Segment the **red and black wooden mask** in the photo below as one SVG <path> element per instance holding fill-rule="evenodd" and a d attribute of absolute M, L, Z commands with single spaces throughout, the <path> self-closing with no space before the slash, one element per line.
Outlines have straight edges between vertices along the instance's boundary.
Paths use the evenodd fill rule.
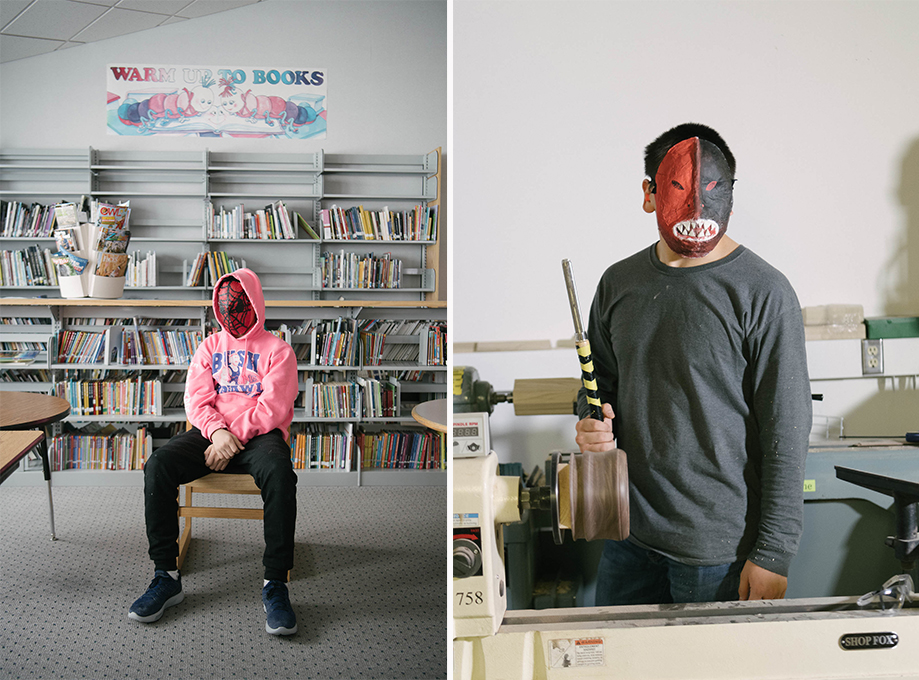
<path fill-rule="evenodd" d="M 661 236 L 670 249 L 685 258 L 700 258 L 710 253 L 725 234 L 733 203 L 733 177 L 727 160 L 715 144 L 695 137 L 682 141 L 671 147 L 661 163 L 655 177 L 657 222 Z"/>

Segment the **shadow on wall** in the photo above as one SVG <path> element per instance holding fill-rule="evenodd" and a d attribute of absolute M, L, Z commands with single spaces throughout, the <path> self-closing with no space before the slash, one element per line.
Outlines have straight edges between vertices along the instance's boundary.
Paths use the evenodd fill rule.
<path fill-rule="evenodd" d="M 897 192 L 897 198 L 905 213 L 905 224 L 901 242 L 897 244 L 895 250 L 881 275 L 887 295 L 885 313 L 892 315 L 919 315 L 919 137 L 909 147 L 902 160 L 900 183 Z"/>
<path fill-rule="evenodd" d="M 792 562 L 789 574 L 787 598 L 802 598 L 846 596 L 859 596 L 876 589 L 890 577 L 902 571 L 899 561 L 895 559 L 894 551 L 883 543 L 885 538 L 895 532 L 894 513 L 863 499 L 838 499 L 830 501 L 809 501 L 805 503 L 804 532 L 798 554 Z"/>
<path fill-rule="evenodd" d="M 847 436 L 860 437 L 887 437 L 901 439 L 905 437 L 906 432 L 911 432 L 919 428 L 917 417 L 919 413 L 919 378 L 913 376 L 881 378 L 877 380 L 877 392 L 850 411 L 844 414 L 845 432 Z"/>

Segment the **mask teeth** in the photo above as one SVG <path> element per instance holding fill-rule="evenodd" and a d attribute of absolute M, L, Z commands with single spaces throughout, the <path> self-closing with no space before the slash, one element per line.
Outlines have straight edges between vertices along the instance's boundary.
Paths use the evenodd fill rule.
<path fill-rule="evenodd" d="M 682 240 L 702 242 L 707 241 L 715 237 L 718 233 L 720 228 L 717 222 L 707 219 L 702 220 L 689 220 L 681 222 L 673 227 L 673 232 L 674 236 Z"/>

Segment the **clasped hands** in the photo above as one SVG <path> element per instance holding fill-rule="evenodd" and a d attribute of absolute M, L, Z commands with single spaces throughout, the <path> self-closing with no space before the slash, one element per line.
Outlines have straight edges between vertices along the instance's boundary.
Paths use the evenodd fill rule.
<path fill-rule="evenodd" d="M 740 600 L 780 599 L 784 597 L 787 586 L 787 577 L 771 572 L 747 560 L 742 571 L 741 582 L 738 595 Z M 610 403 L 603 403 L 602 408 L 604 420 L 600 421 L 589 417 L 581 420 L 576 424 L 576 441 L 581 452 L 603 452 L 615 449 L 615 440 L 612 429 L 612 421 L 615 415 Z"/>
<path fill-rule="evenodd" d="M 236 436 L 226 429 L 221 429 L 214 432 L 211 437 L 211 444 L 205 451 L 205 462 L 207 467 L 215 471 L 221 471 L 225 469 L 232 458 L 244 448 L 242 444 Z"/>

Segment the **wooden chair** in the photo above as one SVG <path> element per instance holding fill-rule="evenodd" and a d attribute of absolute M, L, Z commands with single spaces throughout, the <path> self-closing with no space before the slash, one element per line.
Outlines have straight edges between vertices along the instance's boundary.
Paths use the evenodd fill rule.
<path fill-rule="evenodd" d="M 215 518 L 249 519 L 265 520 L 263 508 L 216 507 L 194 506 L 193 501 L 194 493 L 261 495 L 252 475 L 245 473 L 214 472 L 181 486 L 185 489 L 183 504 L 180 490 L 178 517 L 185 518 L 185 524 L 178 540 L 179 548 L 177 567 L 181 568 L 189 547 L 191 538 L 192 518 L 196 517 Z M 191 429 L 191 424 L 187 421 L 186 430 Z"/>
<path fill-rule="evenodd" d="M 263 508 L 215 507 L 193 505 L 194 493 L 260 495 L 260 491 L 251 474 L 214 472 L 184 485 L 184 505 L 180 497 L 178 516 L 185 519 L 184 527 L 179 538 L 179 551 L 177 567 L 181 568 L 189 547 L 191 537 L 192 521 L 193 517 L 251 519 L 264 520 Z"/>

